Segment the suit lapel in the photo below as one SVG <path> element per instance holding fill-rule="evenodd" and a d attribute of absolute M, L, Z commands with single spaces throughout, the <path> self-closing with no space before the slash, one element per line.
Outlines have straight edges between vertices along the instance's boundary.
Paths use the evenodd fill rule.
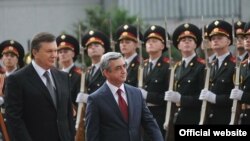
<path fill-rule="evenodd" d="M 129 90 L 126 85 L 124 85 L 126 93 L 127 99 L 128 110 L 129 118 L 128 122 L 131 123 L 132 117 L 134 116 L 133 113 L 134 113 L 133 109 L 134 105 L 133 106 L 134 101 L 133 103 L 133 97 L 132 99 L 131 94 L 133 94 L 133 93 L 130 88 Z"/>
<path fill-rule="evenodd" d="M 91 79 L 89 79 L 89 85 L 90 85 L 94 82 L 95 82 L 96 79 L 101 75 L 102 75 L 101 72 L 100 68 L 99 68 Z M 90 77 L 90 76 L 91 75 L 87 76 Z"/>
<path fill-rule="evenodd" d="M 45 97 L 53 107 L 55 107 L 53 103 L 53 101 L 47 88 L 36 71 L 32 65 L 33 64 L 28 64 L 30 65 L 26 67 L 28 67 L 28 74 L 26 74 L 30 76 L 26 78 L 30 81 L 30 82 L 34 86 L 39 93 L 40 91 L 42 95 L 45 96 Z"/>
<path fill-rule="evenodd" d="M 119 119 L 120 118 L 125 122 L 126 122 L 123 117 L 118 105 L 118 104 L 115 99 L 110 89 L 106 83 L 104 83 L 103 88 L 103 94 L 107 95 L 105 97 L 106 101 L 110 104 L 110 108 L 111 106 L 112 108 L 117 115 L 119 115 Z"/>

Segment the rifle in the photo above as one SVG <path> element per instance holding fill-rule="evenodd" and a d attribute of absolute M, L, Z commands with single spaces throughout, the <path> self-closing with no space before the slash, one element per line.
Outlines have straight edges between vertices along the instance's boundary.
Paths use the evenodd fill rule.
<path fill-rule="evenodd" d="M 137 38 L 139 50 L 140 64 L 138 70 L 138 87 L 141 88 L 143 87 L 143 68 L 144 70 L 143 62 L 142 51 L 142 47 L 140 39 L 140 30 L 139 32 L 140 27 L 139 24 L 140 26 L 139 19 L 138 17 L 137 20 Z"/>
<path fill-rule="evenodd" d="M 0 125 L 4 140 L 5 141 L 10 141 L 10 140 L 7 130 L 4 119 L 1 111 L 0 113 Z M 5 76 L 4 74 L 0 74 L 0 87 L 2 88 L 1 91 L 4 91 L 2 90 L 4 86 Z M 2 97 L 3 95 L 3 93 L 0 94 Z"/>
<path fill-rule="evenodd" d="M 231 119 L 229 124 L 232 125 L 233 125 L 237 124 L 240 118 L 240 114 L 241 108 L 240 102 L 237 100 L 233 100 L 233 103 L 231 111 Z M 234 84 L 236 89 L 239 89 L 240 79 L 239 81 L 240 75 L 240 61 L 238 59 L 238 53 L 237 50 L 235 54 L 236 58 L 236 65 L 235 70 L 236 68 Z M 232 14 L 232 33 L 233 43 L 233 47 L 234 45 L 236 49 L 237 48 L 235 42 L 235 34 L 234 19 Z"/>
<path fill-rule="evenodd" d="M 174 141 L 174 115 L 177 108 L 176 104 L 172 103 L 171 101 L 167 101 L 166 113 L 164 125 L 164 129 L 166 130 L 165 140 L 168 141 Z M 174 86 L 174 77 L 175 69 L 174 64 L 172 60 L 171 51 L 171 46 L 170 42 L 168 38 L 167 29 L 167 20 L 165 16 L 165 29 L 166 43 L 166 47 L 168 47 L 170 63 L 169 70 L 170 68 L 170 75 L 169 86 L 168 90 L 173 90 Z"/>
<path fill-rule="evenodd" d="M 75 124 L 76 132 L 75 141 L 85 141 L 85 134 L 84 121 L 85 111 L 85 107 L 84 103 L 79 103 L 78 106 L 77 111 L 76 126 Z M 79 45 L 81 52 L 82 66 L 81 83 L 80 92 L 84 93 L 85 91 L 85 80 L 86 66 L 84 60 L 84 49 L 85 48 L 81 47 L 81 25 L 79 25 Z"/>
<path fill-rule="evenodd" d="M 109 24 L 110 28 L 109 26 L 110 33 L 109 31 L 110 37 L 110 43 L 112 51 L 116 52 L 115 51 L 115 43 L 113 39 L 112 28 L 112 21 L 110 16 L 109 20 Z"/>
<path fill-rule="evenodd" d="M 201 43 L 202 48 L 204 48 L 204 52 L 205 56 L 206 68 L 205 66 L 206 73 L 205 80 L 204 89 L 207 90 L 209 89 L 209 80 L 210 76 L 211 66 L 209 62 L 208 56 L 207 47 L 204 47 L 204 42 L 208 40 L 206 39 L 205 38 L 204 33 L 204 29 L 202 26 L 202 45 Z M 205 100 L 203 100 L 202 103 L 200 115 L 200 118 L 199 125 L 204 125 L 207 120 L 207 119 L 209 112 L 210 107 L 210 103 Z M 203 22 L 203 18 L 202 16 L 202 20 Z"/>
<path fill-rule="evenodd" d="M 0 113 L 0 123 L 2 134 L 3 132 L 4 141 L 10 141 L 9 135 L 8 135 L 6 126 L 4 120 L 2 113 Z"/>

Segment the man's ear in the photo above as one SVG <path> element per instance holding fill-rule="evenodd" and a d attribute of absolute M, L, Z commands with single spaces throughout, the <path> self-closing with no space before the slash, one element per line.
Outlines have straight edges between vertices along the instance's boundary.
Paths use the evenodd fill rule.
<path fill-rule="evenodd" d="M 102 75 L 106 78 L 107 78 L 107 74 L 108 72 L 105 68 L 102 72 Z"/>

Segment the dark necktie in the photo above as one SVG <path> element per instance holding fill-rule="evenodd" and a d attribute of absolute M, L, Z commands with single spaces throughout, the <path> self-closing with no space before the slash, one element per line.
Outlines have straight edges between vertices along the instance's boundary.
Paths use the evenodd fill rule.
<path fill-rule="evenodd" d="M 185 60 L 183 60 L 181 66 L 183 71 L 186 67 L 184 66 L 186 65 Z"/>
<path fill-rule="evenodd" d="M 94 75 L 95 70 L 95 66 L 94 65 L 91 69 L 91 71 L 90 76 L 93 77 Z"/>
<path fill-rule="evenodd" d="M 44 74 L 44 76 L 46 79 L 46 86 L 48 89 L 52 99 L 55 106 L 55 108 L 57 104 L 56 103 L 56 93 L 54 88 L 53 87 L 52 82 L 49 76 L 49 72 L 47 70 Z"/>
<path fill-rule="evenodd" d="M 118 102 L 119 108 L 126 122 L 128 122 L 128 107 L 125 101 L 121 95 L 122 90 L 120 89 L 118 89 L 117 92 L 118 98 Z"/>
<path fill-rule="evenodd" d="M 215 64 L 214 69 L 215 67 L 215 72 L 216 74 L 219 69 L 219 63 L 217 62 L 219 62 L 217 58 L 215 61 L 215 62 L 214 66 Z"/>
<path fill-rule="evenodd" d="M 149 61 L 148 71 L 147 75 L 148 74 L 152 71 L 153 64 L 154 63 L 150 62 Z"/>

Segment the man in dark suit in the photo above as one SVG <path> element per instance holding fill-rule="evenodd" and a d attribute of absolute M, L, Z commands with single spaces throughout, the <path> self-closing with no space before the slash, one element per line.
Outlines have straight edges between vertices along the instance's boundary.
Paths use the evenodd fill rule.
<path fill-rule="evenodd" d="M 200 29 L 196 26 L 190 23 L 186 23 L 179 26 L 175 29 L 173 33 L 173 38 L 172 36 L 174 46 L 178 48 L 182 55 L 182 61 L 178 62 L 175 67 L 174 89 L 166 92 L 165 95 L 165 100 L 170 101 L 175 103 L 179 106 L 179 110 L 175 124 L 198 124 L 200 117 L 201 102 L 199 99 L 200 92 L 204 87 L 204 70 L 205 66 L 204 64 L 204 60 L 198 57 L 195 52 L 195 49 L 200 46 L 201 42 L 201 34 Z"/>
<path fill-rule="evenodd" d="M 120 49 L 120 51 L 123 55 L 125 59 L 125 61 L 127 65 L 127 69 L 128 75 L 126 80 L 125 83 L 129 84 L 136 87 L 138 86 L 138 68 L 140 64 L 140 59 L 136 51 L 136 50 L 139 46 L 137 35 L 138 30 L 135 26 L 126 24 L 121 26 L 117 29 L 116 34 L 117 39 Z M 140 40 L 142 39 L 142 35 L 139 31 L 139 38 Z"/>
<path fill-rule="evenodd" d="M 9 76 L 6 85 L 6 112 L 7 122 L 12 134 L 11 140 L 22 141 L 74 141 L 74 132 L 72 112 L 72 107 L 70 95 L 70 82 L 67 74 L 57 70 L 54 66 L 57 56 L 57 46 L 55 36 L 47 32 L 37 33 L 32 40 L 31 45 L 32 56 L 33 60 L 30 64 L 19 70 Z"/>
<path fill-rule="evenodd" d="M 229 124 L 230 120 L 231 113 L 232 101 L 229 97 L 231 91 L 234 87 L 233 77 L 235 70 L 235 59 L 229 51 L 229 47 L 232 43 L 232 25 L 226 21 L 220 20 L 215 20 L 209 24 L 208 29 L 209 40 L 211 41 L 211 47 L 216 54 L 216 60 L 212 62 L 211 67 L 209 90 L 202 89 L 199 99 L 201 100 L 205 100 L 211 103 L 211 109 L 207 124 Z"/>
<path fill-rule="evenodd" d="M 150 136 L 153 141 L 163 141 L 163 138 L 156 122 L 146 105 L 145 101 L 144 101 L 140 90 L 132 86 L 128 85 L 124 83 L 126 79 L 127 74 L 125 61 L 120 53 L 110 52 L 103 55 L 102 57 L 100 66 L 103 74 L 107 80 L 100 88 L 88 97 L 87 107 L 86 112 L 86 133 L 87 141 L 141 141 L 141 128 L 142 126 Z"/>

